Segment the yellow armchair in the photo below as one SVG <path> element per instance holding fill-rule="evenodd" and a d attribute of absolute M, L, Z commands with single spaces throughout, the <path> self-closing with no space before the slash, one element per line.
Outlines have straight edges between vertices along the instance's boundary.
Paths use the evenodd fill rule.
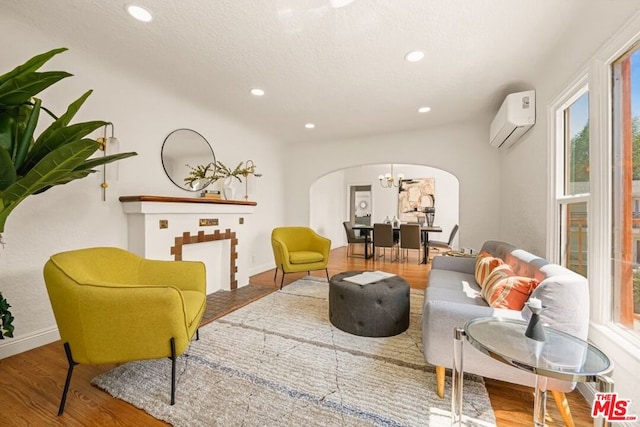
<path fill-rule="evenodd" d="M 271 239 L 274 255 L 276 267 L 274 278 L 275 282 L 279 268 L 283 271 L 280 288 L 282 289 L 285 274 L 288 273 L 318 270 L 324 269 L 328 279 L 329 279 L 327 267 L 331 245 L 331 241 L 328 239 L 319 235 L 313 229 L 306 227 L 279 227 L 272 231 Z"/>
<path fill-rule="evenodd" d="M 77 250 L 52 255 L 44 267 L 44 277 L 48 293 L 69 364 L 67 376 L 58 415 L 63 413 L 73 368 L 77 364 L 94 364 L 115 363 L 169 357 L 172 361 L 171 405 L 175 404 L 175 367 L 176 357 L 184 352 L 197 331 L 206 307 L 206 278 L 204 264 L 200 262 L 148 260 L 122 249 L 102 247 Z"/>

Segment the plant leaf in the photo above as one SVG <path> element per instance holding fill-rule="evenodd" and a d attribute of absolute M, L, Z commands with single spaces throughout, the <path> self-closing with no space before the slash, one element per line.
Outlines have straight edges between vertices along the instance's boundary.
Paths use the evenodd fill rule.
<path fill-rule="evenodd" d="M 107 156 L 99 157 L 92 158 L 87 160 L 82 164 L 75 168 L 76 171 L 87 169 L 92 169 L 101 165 L 110 163 L 115 161 L 120 160 L 137 155 L 137 152 L 127 152 L 125 153 L 120 153 Z"/>
<path fill-rule="evenodd" d="M 16 181 L 17 175 L 12 161 L 9 152 L 2 147 L 0 147 L 0 193 Z"/>
<path fill-rule="evenodd" d="M 73 171 L 59 180 L 47 186 L 40 189 L 33 193 L 34 195 L 42 193 L 46 191 L 55 186 L 62 185 L 66 184 L 77 179 L 81 179 L 89 175 L 89 174 L 97 172 L 97 170 L 86 169 L 88 170 L 83 170 Z"/>
<path fill-rule="evenodd" d="M 22 104 L 26 102 L 31 98 L 43 90 L 56 83 L 64 78 L 71 76 L 71 73 L 54 71 L 53 72 L 31 73 L 20 75 L 6 81 L 0 85 L 0 106 L 14 106 Z"/>
<path fill-rule="evenodd" d="M 35 148 L 42 144 L 42 141 L 48 140 L 54 132 L 68 125 L 71 120 L 86 100 L 91 94 L 93 90 L 89 90 L 82 95 L 82 96 L 72 103 L 69 106 L 64 114 L 56 118 L 54 122 L 40 134 L 36 141 Z"/>
<path fill-rule="evenodd" d="M 35 192 L 34 194 L 39 194 L 47 190 L 56 185 L 62 185 L 77 179 L 80 179 L 85 177 L 92 173 L 98 172 L 96 170 L 91 168 L 109 163 L 129 157 L 137 155 L 135 152 L 129 152 L 127 153 L 123 153 L 89 159 L 74 169 L 71 173 L 55 183 L 54 183 Z"/>
<path fill-rule="evenodd" d="M 89 96 L 92 94 L 93 90 L 88 90 L 75 101 L 68 106 L 67 110 L 59 119 L 65 126 L 69 124 L 71 120 L 79 110 Z"/>
<path fill-rule="evenodd" d="M 38 69 L 55 55 L 67 50 L 67 48 L 57 48 L 33 57 L 23 64 L 15 68 L 11 71 L 1 76 L 0 77 L 0 85 L 6 81 L 10 79 L 26 73 L 30 73 L 35 71 Z"/>
<path fill-rule="evenodd" d="M 28 151 L 33 141 L 33 135 L 38 121 L 41 104 L 41 99 L 37 99 L 31 111 L 24 131 L 18 144 L 14 164 L 15 169 L 19 170 L 24 162 Z"/>
<path fill-rule="evenodd" d="M 11 109 L 0 112 L 0 147 L 4 148 L 9 153 L 13 152 L 14 139 L 15 113 L 16 113 L 15 109 Z"/>
<path fill-rule="evenodd" d="M 51 124 L 48 128 L 44 130 L 38 138 L 39 141 L 48 139 L 51 134 L 55 131 L 62 127 L 67 126 L 75 115 L 79 110 L 86 100 L 92 93 L 94 91 L 90 90 L 81 95 L 77 100 L 70 104 L 65 113 L 59 117 L 56 118 L 54 123 Z"/>
<path fill-rule="evenodd" d="M 60 127 L 47 135 L 47 138 L 43 137 L 44 133 L 40 135 L 29 152 L 26 160 L 23 166 L 18 170 L 18 174 L 23 175 L 33 167 L 40 161 L 50 152 L 62 146 L 79 140 L 107 123 L 103 121 L 92 121 L 80 123 L 65 127 Z"/>
<path fill-rule="evenodd" d="M 61 146 L 49 153 L 39 162 L 23 177 L 7 188 L 2 194 L 3 201 L 5 205 L 0 213 L 1 216 L 7 210 L 11 210 L 24 199 L 45 187 L 55 185 L 66 176 L 74 172 L 74 169 L 81 164 L 98 149 L 99 144 L 95 141 L 90 139 L 81 139 Z"/>

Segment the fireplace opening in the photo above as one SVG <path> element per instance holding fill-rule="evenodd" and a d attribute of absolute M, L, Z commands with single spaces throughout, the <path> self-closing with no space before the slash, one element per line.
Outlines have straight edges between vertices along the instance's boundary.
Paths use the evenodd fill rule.
<path fill-rule="evenodd" d="M 175 237 L 171 253 L 176 261 L 203 261 L 206 267 L 207 281 L 207 294 L 220 290 L 228 290 L 237 289 L 237 281 L 236 277 L 237 269 L 236 261 L 238 257 L 236 246 L 238 242 L 235 232 L 227 229 L 223 232 L 216 230 L 210 234 L 200 231 L 194 235 L 189 232 L 184 232 L 181 236 Z"/>

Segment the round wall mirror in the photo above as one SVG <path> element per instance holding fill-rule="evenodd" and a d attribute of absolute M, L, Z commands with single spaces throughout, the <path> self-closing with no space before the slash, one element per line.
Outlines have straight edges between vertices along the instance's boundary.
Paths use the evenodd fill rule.
<path fill-rule="evenodd" d="M 161 151 L 161 156 L 163 167 L 167 176 L 175 185 L 184 190 L 189 191 L 201 191 L 209 185 L 210 181 L 204 179 L 195 182 L 191 185 L 187 184 L 184 180 L 188 177 L 192 167 L 196 167 L 199 165 L 205 166 L 211 163 L 215 165 L 216 161 L 215 155 L 211 146 L 208 142 L 202 135 L 195 131 L 190 129 L 177 129 L 170 133 L 164 140 Z"/>

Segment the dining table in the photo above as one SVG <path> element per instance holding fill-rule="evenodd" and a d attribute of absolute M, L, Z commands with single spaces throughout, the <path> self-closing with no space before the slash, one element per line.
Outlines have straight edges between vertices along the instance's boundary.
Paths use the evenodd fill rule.
<path fill-rule="evenodd" d="M 375 244 L 374 244 L 370 255 L 368 249 L 370 242 L 373 242 L 372 236 L 374 227 L 371 225 L 366 225 L 356 224 L 351 227 L 355 230 L 361 230 L 361 236 L 364 235 L 365 241 L 364 255 L 365 259 L 373 257 L 375 253 Z M 435 226 L 421 225 L 420 229 L 422 234 L 423 254 L 422 264 L 428 264 L 428 255 L 429 249 L 428 244 L 430 232 L 435 233 L 441 233 L 443 229 L 439 226 Z M 392 227 L 394 232 L 399 232 L 400 227 Z"/>

